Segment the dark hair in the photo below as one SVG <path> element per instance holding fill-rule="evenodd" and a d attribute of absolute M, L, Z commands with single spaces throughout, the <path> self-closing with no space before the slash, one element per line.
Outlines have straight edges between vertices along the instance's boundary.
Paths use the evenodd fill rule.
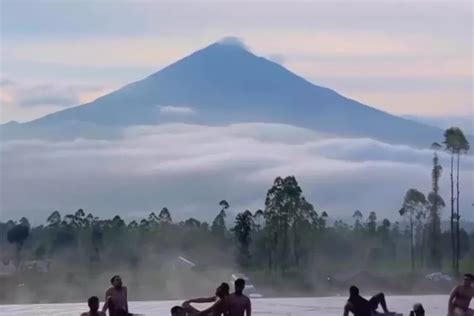
<path fill-rule="evenodd" d="M 97 296 L 93 296 L 89 298 L 88 301 L 88 306 L 90 306 L 95 303 L 95 304 L 99 304 L 99 298 Z"/>
<path fill-rule="evenodd" d="M 349 289 L 350 295 L 353 296 L 359 295 L 359 290 L 356 286 L 352 285 Z"/>
<path fill-rule="evenodd" d="M 120 275 L 114 275 L 111 279 L 110 281 L 112 285 L 113 284 L 116 278 L 120 278 Z"/>
<path fill-rule="evenodd" d="M 184 310 L 183 309 L 181 306 L 175 306 L 171 308 L 171 314 L 175 314 L 180 312 Z"/>
<path fill-rule="evenodd" d="M 422 304 L 420 303 L 418 303 L 414 305 L 414 309 L 412 309 L 416 312 L 417 311 L 423 311 L 424 313 L 424 309 Z"/>
<path fill-rule="evenodd" d="M 228 284 L 224 282 L 218 287 L 223 291 L 224 291 L 226 295 L 228 295 L 230 291 L 230 288 Z"/>
<path fill-rule="evenodd" d="M 242 289 L 242 291 L 245 287 L 245 280 L 241 278 L 237 278 L 239 279 L 235 280 L 234 285 L 235 289 Z"/>
<path fill-rule="evenodd" d="M 423 304 L 417 303 L 413 306 L 413 311 L 410 312 L 410 316 L 421 316 L 425 315 L 425 311 L 422 305 Z"/>
<path fill-rule="evenodd" d="M 474 280 L 474 275 L 470 273 L 466 273 L 465 275 L 464 273 L 464 277 L 465 279 Z"/>

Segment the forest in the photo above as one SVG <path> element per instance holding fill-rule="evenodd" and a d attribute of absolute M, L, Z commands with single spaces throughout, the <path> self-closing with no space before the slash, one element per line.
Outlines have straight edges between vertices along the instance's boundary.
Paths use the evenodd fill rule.
<path fill-rule="evenodd" d="M 68 215 L 54 210 L 43 225 L 32 226 L 27 218 L 0 223 L 0 246 L 3 264 L 15 267 L 13 275 L 1 275 L 0 302 L 56 302 L 81 300 L 91 295 L 101 295 L 108 285 L 108 280 L 112 274 L 121 274 L 129 287 L 132 299 L 154 299 L 181 298 L 192 295 L 202 295 L 202 291 L 212 291 L 216 284 L 223 281 L 229 282 L 231 274 L 237 272 L 245 273 L 265 295 L 326 295 L 331 292 L 340 292 L 354 277 L 346 276 L 348 272 L 365 272 L 366 286 L 384 284 L 386 291 L 401 292 L 428 291 L 446 291 L 433 285 L 426 286 L 424 276 L 432 272 L 444 272 L 455 277 L 460 273 L 474 270 L 474 231 L 466 231 L 460 225 L 462 212 L 459 208 L 460 174 L 459 164 L 463 154 L 468 152 L 469 144 L 459 128 L 451 128 L 445 131 L 443 146 L 433 143 L 432 175 L 431 192 L 422 192 L 415 188 L 407 188 L 405 196 L 400 197 L 400 208 L 393 211 L 395 221 L 379 217 L 376 211 L 351 210 L 352 219 L 349 223 L 333 219 L 327 212 L 318 209 L 313 202 L 305 199 L 303 190 L 294 176 L 277 177 L 268 190 L 261 209 L 240 211 L 233 219 L 228 214 L 231 206 L 227 200 L 216 201 L 216 216 L 210 224 L 193 217 L 176 223 L 171 210 L 165 207 L 143 219 L 127 221 L 118 215 L 107 219 L 99 218 L 86 210 L 80 209 Z M 439 195 L 439 180 L 446 172 L 451 180 L 451 193 L 447 202 Z M 441 149 L 451 153 L 451 165 L 444 168 L 439 164 L 438 154 Z M 441 220 L 443 212 L 449 220 L 449 230 L 441 230 Z M 49 267 L 40 271 L 36 265 L 46 261 Z M 181 256 L 194 263 L 190 267 L 184 265 Z"/>

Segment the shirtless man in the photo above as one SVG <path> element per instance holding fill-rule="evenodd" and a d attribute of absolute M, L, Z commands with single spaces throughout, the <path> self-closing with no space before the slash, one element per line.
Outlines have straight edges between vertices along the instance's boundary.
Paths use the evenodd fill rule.
<path fill-rule="evenodd" d="M 464 280 L 463 284 L 458 286 L 453 289 L 450 295 L 448 305 L 448 316 L 474 316 L 474 310 L 469 308 L 472 299 L 474 295 L 474 275 L 469 273 L 464 275 Z"/>
<path fill-rule="evenodd" d="M 106 316 L 105 312 L 99 311 L 99 301 L 98 297 L 94 296 L 93 296 L 88 299 L 89 312 L 82 313 L 81 316 Z"/>
<path fill-rule="evenodd" d="M 128 312 L 127 288 L 123 286 L 121 278 L 119 275 L 116 275 L 111 278 L 112 287 L 107 290 L 105 296 L 105 303 L 103 307 L 102 311 L 105 312 L 109 309 L 109 316 L 117 316 L 119 313 Z"/>
<path fill-rule="evenodd" d="M 251 316 L 251 302 L 249 298 L 243 294 L 245 287 L 245 280 L 240 278 L 234 282 L 235 292 L 229 296 L 226 302 L 228 313 L 227 315 L 232 316 L 244 316 L 244 311 L 246 316 Z"/>
<path fill-rule="evenodd" d="M 222 283 L 216 290 L 215 296 L 207 298 L 203 298 L 193 299 L 186 301 L 181 305 L 187 313 L 193 315 L 209 315 L 218 316 L 222 315 L 226 313 L 226 306 L 225 301 L 229 294 L 230 289 L 228 283 Z M 190 305 L 192 303 L 209 303 L 211 302 L 216 302 L 212 306 L 202 311 L 199 310 Z"/>
<path fill-rule="evenodd" d="M 355 286 L 351 286 L 349 290 L 350 296 L 344 308 L 344 316 L 349 316 L 350 311 L 355 316 L 371 316 L 376 315 L 376 310 L 380 304 L 385 314 L 386 315 L 396 315 L 388 311 L 386 303 L 384 294 L 380 293 L 374 296 L 368 301 L 359 294 L 359 289 Z"/>

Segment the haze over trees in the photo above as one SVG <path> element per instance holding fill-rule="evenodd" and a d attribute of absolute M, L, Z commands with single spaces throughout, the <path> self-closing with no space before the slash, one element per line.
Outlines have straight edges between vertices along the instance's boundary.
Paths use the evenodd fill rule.
<path fill-rule="evenodd" d="M 26 217 L 17 222 L 0 223 L 0 248 L 13 247 L 12 258 L 25 284 L 32 281 L 21 263 L 33 260 L 48 260 L 53 262 L 52 271 L 56 271 L 59 280 L 73 284 L 79 288 L 111 271 L 124 271 L 139 284 L 150 282 L 150 270 L 162 283 L 170 279 L 183 277 L 183 271 L 173 275 L 174 260 L 179 257 L 187 258 L 198 264 L 192 271 L 215 282 L 220 269 L 228 273 L 242 271 L 257 279 L 262 284 L 278 288 L 279 282 L 289 282 L 288 288 L 314 292 L 327 287 L 327 277 L 345 271 L 371 270 L 382 275 L 421 275 L 435 271 L 455 272 L 472 269 L 474 262 L 474 231 L 464 231 L 459 224 L 462 212 L 455 206 L 459 200 L 460 188 L 456 180 L 456 195 L 451 198 L 450 231 L 441 231 L 442 212 L 445 204 L 438 190 L 442 171 L 438 158 L 439 144 L 433 144 L 433 153 L 431 177 L 431 191 L 426 194 L 415 188 L 409 188 L 401 201 L 400 220 L 395 222 L 379 217 L 376 210 L 349 210 L 353 214 L 350 223 L 334 219 L 326 212 L 318 208 L 317 201 L 307 201 L 302 187 L 294 176 L 276 177 L 266 194 L 263 209 L 238 211 L 225 199 L 216 204 L 216 216 L 211 225 L 196 218 L 190 218 L 177 222 L 173 220 L 172 211 L 164 207 L 158 213 L 152 212 L 144 218 L 127 221 L 118 215 L 108 219 L 102 219 L 81 208 L 69 215 L 55 210 L 48 216 L 44 225 L 31 226 Z M 452 129 L 447 134 L 446 147 L 457 159 L 456 167 L 460 162 L 460 155 L 469 149 L 458 130 Z M 162 296 L 174 297 L 173 291 L 164 286 Z M 455 130 L 456 137 L 449 136 Z M 187 284 L 186 288 L 192 288 L 193 284 Z"/>

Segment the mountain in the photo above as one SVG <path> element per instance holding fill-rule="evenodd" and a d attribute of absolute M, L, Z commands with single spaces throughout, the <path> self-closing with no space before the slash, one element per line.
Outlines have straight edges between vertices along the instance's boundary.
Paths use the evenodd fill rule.
<path fill-rule="evenodd" d="M 114 137 L 119 135 L 120 128 L 135 125 L 157 124 L 176 121 L 203 124 L 222 124 L 238 122 L 273 122 L 289 124 L 338 135 L 353 137 L 368 137 L 392 143 L 401 143 L 425 146 L 442 137 L 441 129 L 412 121 L 389 114 L 345 97 L 330 89 L 315 85 L 278 64 L 253 54 L 241 46 L 217 42 L 178 61 L 142 80 L 129 84 L 118 90 L 99 98 L 92 102 L 50 114 L 36 120 L 22 124 L 4 125 L 0 128 L 3 139 L 22 138 L 32 138 Z"/>

